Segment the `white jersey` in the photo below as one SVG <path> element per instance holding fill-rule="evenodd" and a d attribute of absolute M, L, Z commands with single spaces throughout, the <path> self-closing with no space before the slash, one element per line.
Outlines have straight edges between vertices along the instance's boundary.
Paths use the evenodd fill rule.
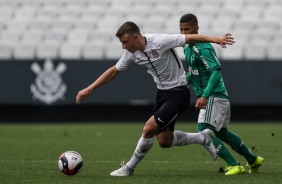
<path fill-rule="evenodd" d="M 143 52 L 139 51 L 132 53 L 126 50 L 124 54 L 121 58 L 116 65 L 117 70 L 122 71 L 127 69 L 130 64 L 135 63 L 139 65 L 145 66 L 149 74 L 151 74 L 153 77 L 158 89 L 164 90 L 173 88 L 179 86 L 183 86 L 187 85 L 185 73 L 181 60 L 178 56 L 174 48 L 185 45 L 185 35 L 177 34 L 173 35 L 167 34 L 145 34 L 142 36 L 145 36 L 147 43 Z"/>

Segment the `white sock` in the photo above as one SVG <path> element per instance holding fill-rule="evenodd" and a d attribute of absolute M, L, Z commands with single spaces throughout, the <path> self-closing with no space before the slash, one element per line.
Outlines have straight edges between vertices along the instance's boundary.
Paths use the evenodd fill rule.
<path fill-rule="evenodd" d="M 153 138 L 147 139 L 142 136 L 141 137 L 139 140 L 133 155 L 129 161 L 128 161 L 126 165 L 130 168 L 132 169 L 136 169 L 135 168 L 138 164 L 144 157 L 149 151 L 153 145 Z"/>
<path fill-rule="evenodd" d="M 205 139 L 204 135 L 200 133 L 189 133 L 183 132 L 179 130 L 175 130 L 174 133 L 174 137 L 173 141 L 172 146 L 182 146 L 192 144 L 198 144 L 202 145 Z"/>

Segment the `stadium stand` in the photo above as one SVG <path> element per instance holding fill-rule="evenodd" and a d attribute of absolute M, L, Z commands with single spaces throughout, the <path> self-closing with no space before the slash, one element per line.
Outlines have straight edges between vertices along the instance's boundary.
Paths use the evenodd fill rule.
<path fill-rule="evenodd" d="M 158 32 L 167 33 L 179 33 L 178 22 L 180 16 L 186 13 L 193 13 L 198 16 L 200 25 L 200 33 L 221 36 L 226 32 L 230 32 L 235 36 L 237 44 L 230 49 L 224 50 L 216 48 L 219 53 L 219 58 L 227 60 L 231 59 L 282 60 L 281 51 L 282 31 L 282 0 L 206 0 L 194 1 L 180 0 L 176 1 L 166 0 L 145 0 L 141 1 L 127 0 L 14 0 L 0 0 L 0 60 L 15 59 L 36 59 L 53 58 L 86 60 L 107 59 L 114 59 L 118 58 L 122 52 L 120 44 L 114 35 L 118 27 L 124 22 L 128 20 L 136 22 L 140 26 L 142 33 L 154 33 Z"/>

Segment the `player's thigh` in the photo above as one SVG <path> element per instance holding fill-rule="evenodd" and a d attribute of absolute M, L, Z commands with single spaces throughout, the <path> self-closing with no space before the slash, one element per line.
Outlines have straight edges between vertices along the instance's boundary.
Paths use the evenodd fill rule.
<path fill-rule="evenodd" d="M 162 91 L 158 93 L 156 103 L 156 110 L 154 114 L 154 117 L 156 122 L 160 129 L 160 131 L 164 131 L 167 127 L 168 128 L 172 131 L 174 130 L 174 126 L 177 118 L 184 110 L 188 108 L 190 101 L 190 94 L 189 90 L 185 91 L 174 93 L 176 92 L 170 92 Z"/>
<path fill-rule="evenodd" d="M 199 115 L 198 119 L 198 123 L 207 123 L 211 125 L 218 131 L 222 128 L 227 128 L 228 124 L 229 126 L 230 118 L 230 104 L 228 99 L 224 99 L 220 98 L 210 97 L 208 101 L 208 103 L 206 109 L 201 109 Z"/>

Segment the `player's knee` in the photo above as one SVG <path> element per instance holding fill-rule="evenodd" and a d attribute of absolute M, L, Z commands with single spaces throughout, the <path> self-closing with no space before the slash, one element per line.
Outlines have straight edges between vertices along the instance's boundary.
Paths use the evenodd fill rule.
<path fill-rule="evenodd" d="M 155 131 L 149 127 L 147 126 L 146 125 L 143 129 L 143 137 L 146 138 L 150 138 L 154 137 L 155 133 Z"/>

